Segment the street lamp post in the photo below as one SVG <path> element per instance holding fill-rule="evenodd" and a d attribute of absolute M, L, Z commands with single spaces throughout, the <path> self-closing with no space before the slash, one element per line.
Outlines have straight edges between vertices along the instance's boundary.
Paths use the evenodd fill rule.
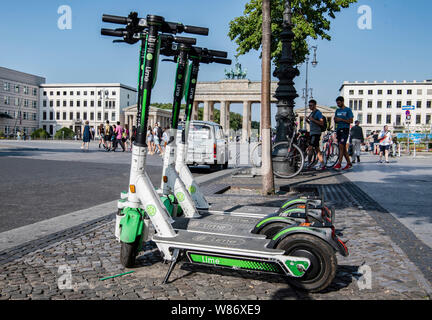
<path fill-rule="evenodd" d="M 311 99 L 312 97 L 312 88 L 308 88 L 308 75 L 309 59 L 309 55 L 308 55 L 305 60 L 306 66 L 306 80 L 304 92 L 303 97 L 305 100 L 304 116 L 303 127 L 306 131 L 306 122 L 308 105 L 309 95 L 309 89 L 311 92 Z M 318 62 L 316 59 L 316 56 L 317 46 L 313 46 L 311 47 L 314 51 L 314 57 L 311 63 L 314 68 L 317 66 Z"/>
<path fill-rule="evenodd" d="M 294 133 L 295 118 L 294 109 L 295 104 L 294 101 L 298 96 L 295 88 L 293 79 L 299 75 L 299 70 L 294 67 L 294 62 L 292 44 L 294 38 L 293 27 L 291 18 L 292 14 L 290 0 L 286 0 L 284 4 L 283 21 L 281 36 L 282 48 L 281 56 L 278 66 L 273 75 L 279 79 L 278 85 L 274 96 L 277 100 L 276 129 L 276 137 L 275 142 L 287 141 L 287 136 L 292 136 Z M 279 149 L 273 151 L 272 157 L 274 169 L 279 171 L 288 170 L 293 170 L 286 166 L 284 161 L 284 156 L 288 150 Z"/>

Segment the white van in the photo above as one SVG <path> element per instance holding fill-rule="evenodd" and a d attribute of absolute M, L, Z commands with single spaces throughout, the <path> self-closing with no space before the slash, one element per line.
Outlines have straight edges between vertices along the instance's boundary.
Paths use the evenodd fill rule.
<path fill-rule="evenodd" d="M 214 122 L 194 120 L 190 122 L 190 126 L 188 142 L 188 147 L 186 161 L 186 165 L 209 165 L 211 169 L 220 168 L 227 169 L 229 157 L 228 150 L 228 140 L 225 136 L 222 127 L 218 124 Z M 179 123 L 177 140 L 180 143 L 183 129 L 184 122 Z"/>

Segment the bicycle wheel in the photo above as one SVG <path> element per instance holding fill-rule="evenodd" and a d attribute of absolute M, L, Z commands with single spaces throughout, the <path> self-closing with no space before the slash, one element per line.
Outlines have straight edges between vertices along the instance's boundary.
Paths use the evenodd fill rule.
<path fill-rule="evenodd" d="M 339 146 L 335 143 L 330 144 L 327 144 L 323 152 L 324 159 L 327 168 L 333 168 L 336 164 L 338 162 L 339 156 Z"/>
<path fill-rule="evenodd" d="M 262 164 L 262 143 L 259 143 L 252 149 L 250 158 L 252 166 L 256 168 L 260 168 Z"/>
<path fill-rule="evenodd" d="M 302 170 L 304 166 L 305 161 L 303 152 L 301 150 L 297 145 L 293 144 L 291 150 L 288 150 L 289 145 L 288 142 L 281 142 L 274 145 L 272 150 L 273 154 L 275 150 L 282 150 L 286 149 L 288 152 L 284 158 L 284 166 L 280 166 L 286 170 L 278 170 L 278 167 L 274 168 L 274 175 L 280 178 L 286 179 L 294 177 L 298 175 Z"/>
<path fill-rule="evenodd" d="M 313 148 L 310 150 L 305 152 L 305 160 L 304 169 L 307 170 L 311 169 L 312 168 L 317 164 L 318 160 L 318 158 L 316 150 Z"/>

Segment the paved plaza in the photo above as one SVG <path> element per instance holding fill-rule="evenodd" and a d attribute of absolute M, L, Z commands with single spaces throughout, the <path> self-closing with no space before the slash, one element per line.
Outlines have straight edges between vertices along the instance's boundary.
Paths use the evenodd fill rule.
<path fill-rule="evenodd" d="M 137 266 L 131 269 L 125 268 L 120 264 L 120 245 L 114 237 L 115 200 L 118 196 L 119 186 L 127 183 L 128 166 L 124 164 L 125 171 L 114 168 L 122 167 L 96 160 L 98 156 L 105 161 L 105 155 L 95 150 L 87 154 L 74 151 L 80 155 L 77 161 L 67 161 L 62 151 L 53 152 L 35 142 L 27 148 L 1 144 L 1 161 L 11 167 L 18 176 L 15 182 L 12 178 L 13 174 L 6 172 L 10 184 L 16 183 L 14 188 L 25 183 L 28 167 L 37 168 L 30 173 L 40 172 L 29 181 L 36 186 L 46 183 L 45 191 L 33 195 L 33 212 L 38 212 L 34 223 L 30 217 L 22 224 L 7 226 L 8 218 L 3 209 L 1 239 L 17 230 L 30 230 L 34 226 L 48 231 L 28 241 L 16 237 L 4 250 L 0 249 L 0 299 L 93 299 L 222 300 L 235 299 L 258 300 L 301 299 L 324 300 L 371 300 L 394 299 L 429 300 L 432 294 L 431 249 L 426 229 L 430 227 L 430 214 L 421 210 L 431 204 L 426 195 L 414 202 L 417 191 L 430 195 L 427 182 L 423 187 L 413 181 L 430 179 L 430 158 L 398 158 L 388 165 L 376 163 L 376 157 L 364 156 L 351 172 L 344 173 L 334 171 L 308 172 L 292 180 L 276 180 L 278 194 L 274 196 L 260 196 L 261 177 L 247 177 L 236 174 L 236 169 L 206 175 L 203 171 L 195 172 L 213 208 L 228 211 L 240 209 L 262 212 L 274 212 L 286 198 L 308 188 L 322 190 L 327 201 L 336 207 L 336 229 L 341 239 L 348 240 L 349 257 L 338 256 L 338 268 L 335 280 L 324 292 L 310 294 L 294 289 L 282 277 L 219 269 L 204 268 L 183 263 L 178 264 L 166 285 L 161 284 L 168 269 L 152 241 L 148 241 L 137 259 Z M 92 191 L 106 172 L 106 168 L 112 171 L 113 186 L 101 193 L 107 196 L 86 202 L 86 209 L 76 206 L 81 200 L 69 200 L 71 194 L 80 194 L 80 180 L 84 180 Z M 29 211 L 26 203 L 13 198 L 18 214 Z M 65 192 L 60 181 L 65 178 L 71 181 L 70 195 Z M 51 199 L 60 199 L 58 208 L 51 201 L 38 202 L 49 195 Z M 398 204 L 412 199 L 410 212 Z M 43 215 L 44 206 L 51 206 L 50 210 L 61 214 Z M 120 277 L 104 280 L 100 279 L 130 271 L 134 272 Z M 160 158 L 149 158 L 155 169 L 160 166 Z M 382 189 L 391 194 L 392 201 L 380 196 Z M 108 157 L 123 157 L 130 160 L 129 156 L 119 153 L 106 155 Z M 154 183 L 160 180 L 160 172 L 154 172 Z M 56 148 L 67 150 L 72 149 L 59 143 Z M 88 157 L 94 152 L 92 160 L 83 161 L 83 157 Z M 214 193 L 220 189 L 228 189 L 224 194 Z M 88 179 L 81 178 L 80 172 L 88 174 Z M 49 223 L 60 227 L 50 229 Z M 406 183 L 412 178 L 412 187 Z M 49 194 L 49 185 L 55 186 Z"/>

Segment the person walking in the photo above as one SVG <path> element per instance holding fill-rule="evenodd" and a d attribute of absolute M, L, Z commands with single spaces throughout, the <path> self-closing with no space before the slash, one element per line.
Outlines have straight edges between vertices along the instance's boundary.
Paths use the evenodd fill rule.
<path fill-rule="evenodd" d="M 351 169 L 352 165 L 346 146 L 348 139 L 350 128 L 350 126 L 353 122 L 353 114 L 350 108 L 345 106 L 343 97 L 339 96 L 336 101 L 338 108 L 335 113 L 334 119 L 336 128 L 337 139 L 339 146 L 339 158 L 337 163 L 334 167 L 334 169 L 341 169 L 341 163 L 345 157 L 347 164 L 342 170 L 346 170 Z"/>
<path fill-rule="evenodd" d="M 101 147 L 101 143 L 106 149 L 104 138 L 104 128 L 103 124 L 100 124 L 98 127 L 98 134 L 100 138 L 99 141 L 99 150 Z"/>
<path fill-rule="evenodd" d="M 390 146 L 392 143 L 392 137 L 387 125 L 385 125 L 382 131 L 378 134 L 380 152 L 379 155 L 379 163 L 383 163 L 382 158 L 383 155 L 385 155 L 385 163 L 389 163 L 389 154 Z"/>
<path fill-rule="evenodd" d="M 163 147 L 164 153 L 166 148 L 166 147 L 169 141 L 170 136 L 169 129 L 170 128 L 166 127 L 165 128 L 163 131 L 162 138 L 163 143 Z"/>
<path fill-rule="evenodd" d="M 149 149 L 149 154 L 152 155 L 155 153 L 154 146 L 154 142 L 153 144 L 154 139 L 154 135 L 151 126 L 148 126 L 147 135 L 147 142 Z"/>
<path fill-rule="evenodd" d="M 128 150 L 130 149 L 129 143 L 130 145 L 129 132 L 128 126 L 126 123 L 124 129 L 123 127 L 122 137 L 122 141 L 125 146 L 125 149 Z"/>
<path fill-rule="evenodd" d="M 122 148 L 122 152 L 125 152 L 125 146 L 122 139 L 123 128 L 120 123 L 120 121 L 117 121 L 117 125 L 115 125 L 114 134 L 115 139 L 114 142 L 113 150 L 111 150 L 115 152 L 119 144 Z"/>
<path fill-rule="evenodd" d="M 311 149 L 314 148 L 317 154 L 319 161 L 321 165 L 319 170 L 325 170 L 326 167 L 324 161 L 322 153 L 320 149 L 320 145 L 322 130 L 325 126 L 324 119 L 322 113 L 318 109 L 316 100 L 309 100 L 309 109 L 313 112 L 307 117 L 306 121 L 310 124 L 310 133 L 311 137 L 310 144 L 308 147 L 308 154 L 310 154 Z M 310 158 L 309 161 L 310 163 Z"/>
<path fill-rule="evenodd" d="M 131 148 L 130 151 L 132 151 L 134 140 L 135 142 L 136 138 L 137 131 L 135 126 L 132 126 L 132 133 L 130 135 L 131 144 Z"/>
<path fill-rule="evenodd" d="M 378 155 L 379 153 L 379 141 L 378 137 L 379 133 L 378 131 L 379 130 L 375 131 L 373 135 L 374 145 L 373 154 Z"/>
<path fill-rule="evenodd" d="M 350 135 L 352 140 L 353 152 L 353 158 L 352 163 L 359 162 L 360 162 L 361 146 L 364 142 L 364 137 L 362 128 L 360 127 L 360 123 L 357 119 L 357 121 L 355 121 L 355 125 L 351 128 Z"/>
<path fill-rule="evenodd" d="M 109 123 L 109 120 L 106 120 L 106 123 L 104 129 L 105 130 L 104 133 L 105 149 L 108 153 L 111 149 L 112 145 L 111 139 L 112 141 L 112 128 Z"/>
<path fill-rule="evenodd" d="M 161 147 L 162 130 L 160 127 L 158 122 L 156 122 L 153 131 L 153 138 L 155 149 L 155 153 L 158 152 L 159 152 L 161 156 L 163 155 L 163 151 Z"/>
<path fill-rule="evenodd" d="M 89 125 L 89 120 L 85 121 L 85 126 L 83 132 L 83 140 L 81 148 L 83 150 L 89 150 L 89 143 L 91 139 L 91 131 Z"/>

